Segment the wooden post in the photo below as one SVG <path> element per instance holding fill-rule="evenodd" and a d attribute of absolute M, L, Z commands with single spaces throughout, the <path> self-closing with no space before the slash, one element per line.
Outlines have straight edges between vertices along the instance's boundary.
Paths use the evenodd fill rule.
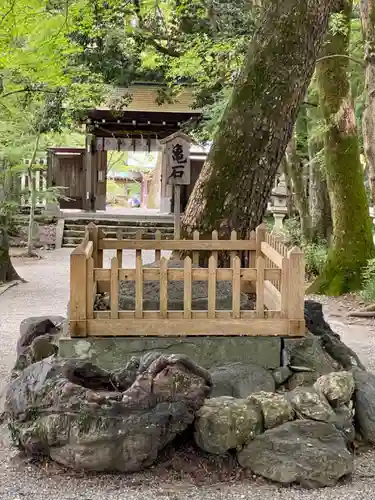
<path fill-rule="evenodd" d="M 135 314 L 135 318 L 143 318 L 143 284 L 144 286 L 143 279 L 143 270 L 142 255 L 137 253 L 136 260 L 136 279 L 135 283 L 136 291 Z"/>
<path fill-rule="evenodd" d="M 116 252 L 118 263 L 118 267 L 122 269 L 123 253 L 122 249 L 118 249 Z M 120 230 L 118 230 L 116 234 L 117 241 L 118 240 L 122 240 L 123 238 L 123 232 Z"/>
<path fill-rule="evenodd" d="M 87 269 L 86 256 L 84 250 L 78 246 L 70 255 L 70 290 L 69 321 L 70 333 L 71 337 L 86 337 L 87 335 L 86 326 L 87 298 Z"/>
<path fill-rule="evenodd" d="M 257 268 L 256 291 L 256 314 L 258 318 L 264 318 L 264 280 L 265 260 L 261 255 L 257 260 L 257 265 L 256 270 Z"/>
<path fill-rule="evenodd" d="M 93 250 L 92 257 L 94 262 L 94 266 L 95 268 L 99 267 L 98 262 L 98 232 L 99 228 L 93 223 L 91 221 L 87 227 L 89 234 L 89 241 L 93 241 Z"/>
<path fill-rule="evenodd" d="M 117 257 L 113 257 L 111 260 L 111 265 L 110 288 L 110 313 L 111 319 L 118 319 L 118 292 L 119 282 L 118 278 L 119 264 Z"/>
<path fill-rule="evenodd" d="M 142 229 L 140 229 L 136 231 L 136 234 L 135 239 L 138 240 L 142 240 L 143 233 Z M 136 249 L 136 261 L 138 257 L 142 259 L 142 249 Z"/>
<path fill-rule="evenodd" d="M 199 251 L 193 251 L 192 258 L 193 264 L 198 265 L 199 265 Z M 194 240 L 198 241 L 200 238 L 200 234 L 196 229 L 193 233 L 193 240 Z"/>
<path fill-rule="evenodd" d="M 237 253 L 236 251 L 232 251 L 231 253 L 230 251 L 230 265 L 233 269 L 233 264 L 234 260 L 237 255 Z M 232 241 L 236 241 L 237 239 L 237 232 L 234 230 L 232 230 L 230 238 Z"/>
<path fill-rule="evenodd" d="M 241 281 L 241 261 L 239 257 L 235 256 L 232 262 L 232 273 L 233 271 L 232 278 L 232 316 L 234 320 L 240 318 L 240 303 Z"/>
<path fill-rule="evenodd" d="M 96 267 L 101 268 L 103 268 L 103 249 L 101 249 L 99 248 L 101 240 L 105 238 L 105 234 L 103 230 L 100 228 L 98 228 L 98 235 L 97 239 L 98 243 L 97 252 L 97 260 Z"/>
<path fill-rule="evenodd" d="M 288 253 L 289 265 L 289 277 L 288 281 L 289 285 L 288 290 L 288 318 L 291 322 L 293 333 L 298 334 L 298 333 L 303 334 L 305 329 L 304 324 L 304 298 L 305 292 L 304 287 L 305 265 L 304 253 L 297 247 L 293 247 Z"/>
<path fill-rule="evenodd" d="M 188 255 L 184 260 L 184 319 L 191 319 L 192 313 L 192 263 L 191 259 Z"/>
<path fill-rule="evenodd" d="M 282 317 L 286 318 L 288 315 L 288 301 L 289 279 L 289 260 L 287 257 L 283 257 L 282 261 L 281 272 L 281 281 L 280 285 L 281 301 L 281 311 Z"/>
<path fill-rule="evenodd" d="M 216 288 L 217 266 L 217 259 L 216 255 L 212 255 L 209 259 L 208 266 L 208 318 L 215 319 L 216 315 Z"/>
<path fill-rule="evenodd" d="M 94 299 L 95 301 L 94 288 L 94 262 L 93 257 L 89 257 L 87 260 L 86 284 L 86 313 L 87 319 L 93 319 Z"/>
<path fill-rule="evenodd" d="M 261 243 L 265 241 L 267 232 L 267 228 L 265 224 L 260 224 L 256 229 L 256 260 L 257 262 L 258 258 L 262 256 L 261 247 Z"/>
<path fill-rule="evenodd" d="M 180 229 L 181 219 L 180 215 L 181 199 L 181 186 L 176 184 L 174 186 L 174 239 L 179 241 L 180 237 Z"/>
<path fill-rule="evenodd" d="M 168 307 L 168 263 L 167 258 L 163 257 L 160 262 L 160 318 L 167 318 L 168 314 L 167 315 Z"/>
<path fill-rule="evenodd" d="M 155 250 L 155 260 L 156 262 L 160 262 L 161 256 L 161 250 Z M 155 234 L 155 240 L 160 241 L 162 239 L 162 235 L 160 230 L 157 230 Z"/>

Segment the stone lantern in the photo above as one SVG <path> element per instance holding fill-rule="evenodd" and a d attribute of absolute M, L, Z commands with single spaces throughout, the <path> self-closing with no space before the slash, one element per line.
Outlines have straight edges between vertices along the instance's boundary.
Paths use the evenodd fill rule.
<path fill-rule="evenodd" d="M 283 221 L 287 213 L 287 199 L 288 195 L 287 190 L 284 173 L 282 174 L 276 187 L 272 189 L 271 202 L 270 206 L 270 210 L 274 217 L 274 226 L 272 232 L 275 233 L 282 231 L 283 225 Z"/>

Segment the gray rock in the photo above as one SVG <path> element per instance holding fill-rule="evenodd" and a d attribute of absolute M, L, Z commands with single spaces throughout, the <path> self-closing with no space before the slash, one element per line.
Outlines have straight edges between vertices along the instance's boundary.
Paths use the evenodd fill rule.
<path fill-rule="evenodd" d="M 287 390 L 291 391 L 299 387 L 309 387 L 313 386 L 317 379 L 319 378 L 317 373 L 313 371 L 314 372 L 297 372 L 292 375 L 287 381 L 285 385 Z"/>
<path fill-rule="evenodd" d="M 334 423 L 335 421 L 335 414 L 328 402 L 322 394 L 312 388 L 296 388 L 296 389 L 286 394 L 287 397 L 296 413 L 297 418 L 302 419 L 308 419 L 325 422 Z"/>
<path fill-rule="evenodd" d="M 308 333 L 305 338 L 296 340 L 294 339 L 284 339 L 285 347 L 289 354 L 290 361 L 289 362 L 290 365 L 301 366 L 308 368 L 314 371 L 318 377 L 322 375 L 337 371 L 340 367 L 337 362 L 335 362 L 323 348 L 321 344 L 320 338 Z"/>
<path fill-rule="evenodd" d="M 258 434 L 262 432 L 262 416 L 260 408 L 256 402 L 245 399 L 237 399 L 225 396 L 217 398 L 208 399 L 198 412 L 195 422 L 195 430 L 194 435 L 197 445 L 202 449 L 207 452 L 215 454 L 222 454 L 232 449 L 240 450 L 248 441 L 252 439 Z"/>
<path fill-rule="evenodd" d="M 353 403 L 351 400 L 348 404 L 344 404 L 334 408 L 335 416 L 335 420 L 334 424 L 339 431 L 341 432 L 348 444 L 353 443 L 355 439 L 356 435 L 354 424 L 354 416 Z"/>
<path fill-rule="evenodd" d="M 349 403 L 353 395 L 355 386 L 352 372 L 342 371 L 340 372 L 336 372 L 321 376 L 314 385 L 315 388 L 323 394 L 332 406 L 338 406 Z"/>
<path fill-rule="evenodd" d="M 353 459 L 346 447 L 345 441 L 341 434 L 333 425 L 321 422 L 305 421 L 293 421 L 267 431 L 263 434 L 258 436 L 245 447 L 238 455 L 238 461 L 242 467 L 250 468 L 252 472 L 273 481 L 285 484 L 297 483 L 307 488 L 333 486 L 342 478 L 352 473 L 353 469 Z"/>
<path fill-rule="evenodd" d="M 193 422 L 196 413 L 203 404 L 211 383 L 208 373 L 185 357 L 172 355 L 167 357 L 148 358 L 146 363 L 141 360 L 133 361 L 120 373 L 113 374 L 106 372 L 91 364 L 78 360 L 47 359 L 30 365 L 8 386 L 5 405 L 5 413 L 15 444 L 27 453 L 35 457 L 46 456 L 65 466 L 80 470 L 129 472 L 140 470 L 152 464 L 156 459 L 160 450 Z"/>
<path fill-rule="evenodd" d="M 16 362 L 12 371 L 11 377 L 16 378 L 22 370 L 31 364 L 53 355 L 56 355 L 58 351 L 58 339 L 62 332 L 63 324 L 65 318 L 61 316 L 42 316 L 27 318 L 20 323 L 20 337 L 17 343 L 17 357 Z"/>
<path fill-rule="evenodd" d="M 283 424 L 284 423 L 293 420 L 295 416 L 294 410 L 290 402 L 285 395 L 281 394 L 262 392 L 251 394 L 248 399 L 250 401 L 254 401 L 261 406 L 264 424 L 264 428 L 267 430 Z"/>
<path fill-rule="evenodd" d="M 144 310 L 156 310 L 160 309 L 160 280 L 149 280 L 144 282 L 143 297 L 143 306 Z M 192 288 L 192 310 L 207 310 L 208 306 L 208 281 L 193 281 Z M 183 281 L 174 281 L 170 280 L 168 283 L 168 310 L 183 310 L 184 294 L 184 285 Z M 119 308 L 122 310 L 135 310 L 135 281 L 122 281 L 119 285 Z M 232 285 L 231 281 L 218 281 L 216 289 L 216 309 L 223 310 L 231 309 L 232 303 Z M 254 309 L 253 305 L 249 301 L 247 294 L 241 294 L 241 309 Z M 183 268 L 184 264 L 183 261 L 173 260 L 168 260 L 168 268 Z M 155 262 L 144 266 L 146 268 L 153 268 L 161 266 L 159 262 Z M 193 264 L 194 268 L 200 267 Z"/>
<path fill-rule="evenodd" d="M 293 375 L 293 371 L 287 366 L 282 366 L 272 371 L 272 374 L 275 380 L 277 386 L 281 386 L 283 384 Z"/>
<path fill-rule="evenodd" d="M 20 337 L 17 342 L 17 356 L 23 353 L 26 348 L 31 345 L 34 339 L 41 336 L 45 336 L 51 340 L 60 335 L 62 331 L 62 325 L 65 320 L 64 316 L 55 316 L 40 316 L 25 318 L 20 324 Z"/>
<path fill-rule="evenodd" d="M 271 373 L 262 367 L 257 365 L 236 362 L 227 364 L 219 367 L 215 367 L 211 372 L 211 376 L 213 385 L 211 395 L 211 397 L 230 396 L 237 398 L 244 398 L 255 392 L 263 391 L 268 392 L 275 392 L 275 381 Z"/>
<path fill-rule="evenodd" d="M 371 443 L 375 443 L 375 375 L 358 369 L 353 369 L 355 385 L 354 400 L 356 425 L 361 434 L 366 441 Z"/>

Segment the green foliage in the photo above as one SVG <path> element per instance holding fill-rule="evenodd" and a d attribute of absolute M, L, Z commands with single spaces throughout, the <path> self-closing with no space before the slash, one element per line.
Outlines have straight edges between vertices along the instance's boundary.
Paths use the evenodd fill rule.
<path fill-rule="evenodd" d="M 364 300 L 370 302 L 375 302 L 375 258 L 369 260 L 363 272 L 363 286 L 361 291 L 361 295 Z"/>
<path fill-rule="evenodd" d="M 323 242 L 318 244 L 314 243 L 310 243 L 302 246 L 305 255 L 306 269 L 306 274 L 308 279 L 310 279 L 318 276 L 322 273 L 326 263 L 327 259 L 328 251 L 328 247 L 326 243 Z"/>

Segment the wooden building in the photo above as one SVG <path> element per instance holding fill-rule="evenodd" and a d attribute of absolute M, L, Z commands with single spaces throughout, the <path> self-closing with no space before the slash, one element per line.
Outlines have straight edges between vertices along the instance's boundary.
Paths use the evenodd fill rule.
<path fill-rule="evenodd" d="M 191 89 L 184 87 L 179 95 L 160 104 L 160 93 L 166 90 L 159 85 L 138 84 L 126 89 L 116 89 L 106 104 L 88 112 L 86 119 L 86 149 L 68 148 L 51 148 L 48 152 L 48 185 L 65 186 L 67 200 L 61 200 L 60 208 L 81 209 L 87 211 L 105 210 L 106 202 L 107 152 L 115 150 L 120 151 L 161 151 L 162 147 L 159 141 L 176 132 L 186 125 L 201 118 L 201 110 L 193 108 L 193 98 Z M 173 211 L 172 193 L 163 174 L 162 161 L 159 161 L 152 176 L 148 183 L 149 189 L 154 191 L 153 197 L 163 213 Z M 181 201 L 183 209 L 205 160 L 200 157 L 191 161 L 191 185 L 184 188 Z M 149 192 L 143 194 L 148 200 Z M 120 107 L 125 101 L 127 106 Z"/>

